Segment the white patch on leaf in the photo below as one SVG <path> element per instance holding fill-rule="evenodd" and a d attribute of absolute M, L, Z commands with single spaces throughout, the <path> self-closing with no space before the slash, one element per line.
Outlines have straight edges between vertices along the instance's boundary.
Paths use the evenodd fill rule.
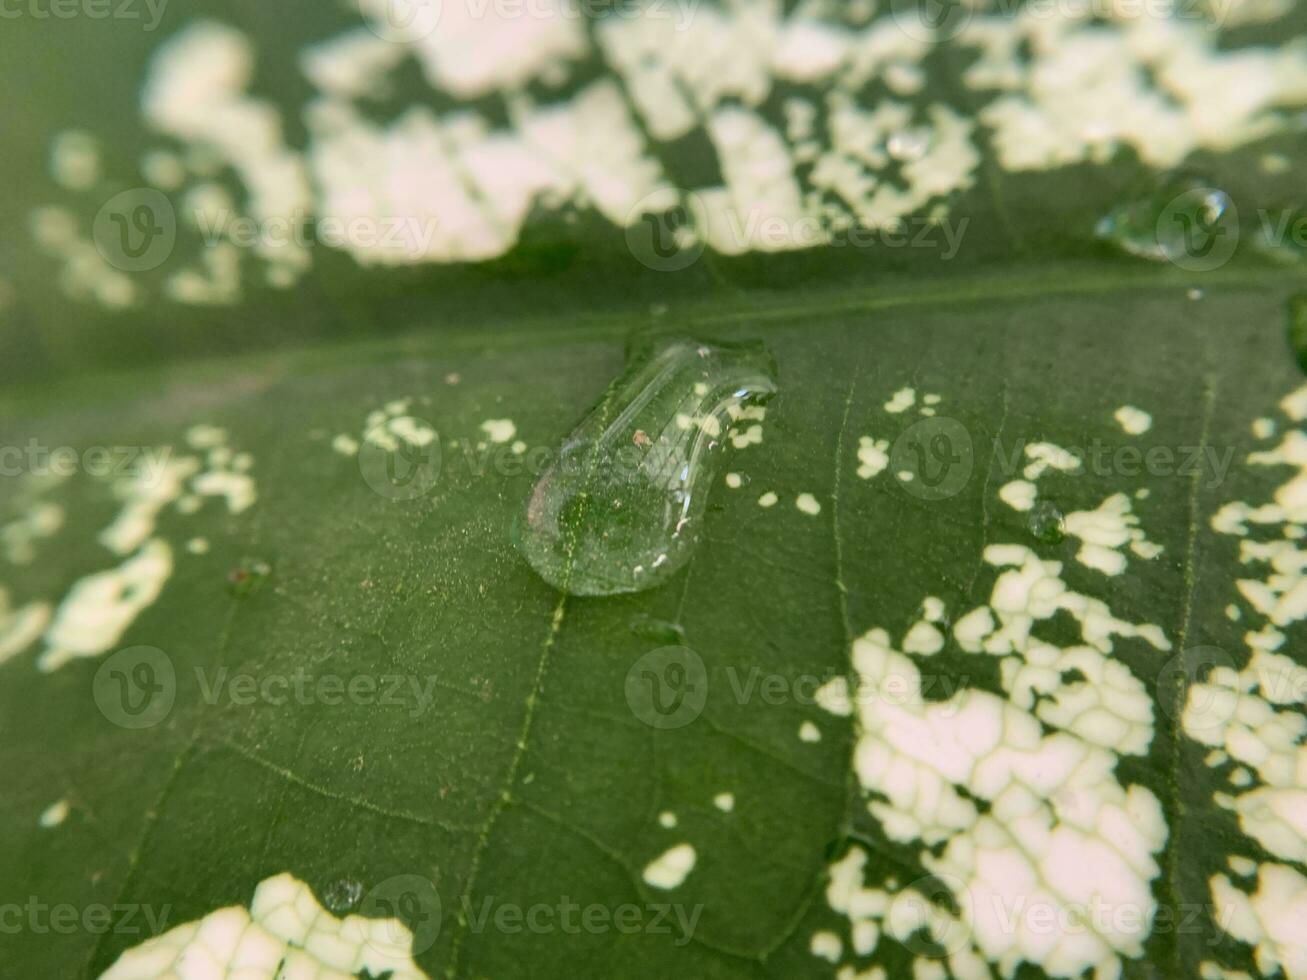
<path fill-rule="evenodd" d="M 1152 699 L 1142 681 L 1111 655 L 1118 639 L 1139 639 L 1162 651 L 1171 646 L 1160 627 L 1121 620 L 1102 600 L 1070 591 L 1060 577 L 1061 563 L 1044 560 L 1023 544 L 993 544 L 982 555 L 997 572 L 989 601 L 956 620 L 952 635 L 963 651 L 1000 657 L 1000 683 L 1007 697 L 970 687 L 937 701 L 923 696 L 930 689 L 913 657 L 930 657 L 939 649 L 924 629 L 947 618 L 937 597 L 923 600 L 923 619 L 909 627 L 898 650 L 885 630 L 873 629 L 854 641 L 851 652 L 859 689 L 851 699 L 858 738 L 853 764 L 872 815 L 890 840 L 914 848 L 921 866 L 951 892 L 957 917 L 912 886 L 866 887 L 867 853 L 855 846 L 833 865 L 826 898 L 833 910 L 847 917 L 855 954 L 869 956 L 882 932 L 903 941 L 922 928 L 948 949 L 947 968 L 955 976 L 989 976 L 992 963 L 1006 976 L 1025 961 L 1056 977 L 1117 974 L 1123 960 L 1142 955 L 1148 929 L 1138 922 L 1073 920 L 1072 914 L 1096 903 L 1138 909 L 1144 923 L 1155 907 L 1152 889 L 1167 831 L 1160 804 L 1148 788 L 1118 781 L 1117 764 L 1122 755 L 1146 755 L 1154 732 Z M 1030 456 L 1042 468 L 1073 469 L 1080 464 L 1055 446 L 1043 446 Z M 1063 649 L 1039 634 L 1057 617 L 1059 638 L 1065 634 L 1064 613 L 1078 628 L 1079 640 Z M 1129 523 L 1118 548 L 1131 541 Z"/>
<path fill-rule="evenodd" d="M 55 535 L 64 524 L 65 512 L 62 506 L 48 501 L 36 501 L 20 516 L 0 527 L 0 545 L 7 560 L 14 565 L 27 565 L 34 559 L 36 554 L 35 543 Z"/>
<path fill-rule="evenodd" d="M 886 412 L 894 414 L 902 413 L 914 405 L 916 397 L 915 390 L 910 387 L 904 387 L 895 392 L 891 398 L 883 406 Z"/>
<path fill-rule="evenodd" d="M 869 479 L 876 476 L 887 468 L 889 461 L 888 453 L 889 447 L 889 441 L 884 439 L 874 440 L 869 436 L 861 436 L 857 450 L 857 457 L 859 464 L 856 474 L 863 479 Z"/>
<path fill-rule="evenodd" d="M 1220 873 L 1210 878 L 1212 901 L 1222 911 L 1222 929 L 1251 948 L 1262 975 L 1307 975 L 1307 880 L 1299 869 L 1307 860 L 1307 722 L 1301 707 L 1307 699 L 1307 670 L 1289 655 L 1275 652 L 1287 639 L 1284 631 L 1307 618 L 1307 550 L 1298 531 L 1307 515 L 1307 436 L 1300 429 L 1288 429 L 1275 449 L 1251 453 L 1246 461 L 1253 466 L 1288 466 L 1291 472 L 1266 504 L 1226 503 L 1210 521 L 1216 532 L 1239 537 L 1239 563 L 1250 568 L 1248 576 L 1233 583 L 1251 608 L 1249 629 L 1243 635 L 1249 653 L 1243 669 L 1218 664 L 1189 687 L 1181 719 L 1185 735 L 1212 749 L 1209 765 L 1223 765 L 1227 757 L 1240 764 L 1228 773 L 1229 790 L 1214 793 L 1215 804 L 1235 814 L 1242 832 L 1274 860 L 1230 859 L 1230 867 L 1238 877 L 1256 880 L 1253 891 Z M 1307 418 L 1306 384 L 1285 397 L 1279 405 L 1292 422 Z M 1273 434 L 1274 424 L 1260 425 L 1265 438 Z M 1214 976 L 1222 968 L 1211 963 Z"/>
<path fill-rule="evenodd" d="M 643 880 L 650 886 L 664 890 L 669 890 L 679 887 L 695 866 L 697 855 L 694 847 L 686 842 L 669 849 L 649 863 L 643 870 Z"/>
<path fill-rule="evenodd" d="M 157 599 L 173 570 L 172 550 L 166 541 L 156 538 L 145 543 L 137 553 L 116 567 L 84 577 L 74 584 L 61 603 L 44 638 L 46 646 L 37 663 L 38 669 L 49 673 L 74 659 L 99 656 L 115 646 L 140 613 Z"/>
<path fill-rule="evenodd" d="M 481 423 L 480 428 L 484 431 L 492 443 L 504 443 L 510 441 L 516 433 L 516 427 L 511 419 L 488 419 Z"/>
<path fill-rule="evenodd" d="M 1135 554 L 1146 559 L 1154 558 L 1162 551 L 1161 547 L 1148 540 L 1139 525 L 1138 517 L 1133 513 L 1130 499 L 1125 493 L 1117 493 L 1108 497 L 1094 511 L 1079 511 L 1066 515 L 1064 525 L 1067 534 L 1078 538 L 1083 542 L 1076 558 L 1083 564 L 1110 576 L 1122 574 L 1128 563 L 1124 550 L 1127 546 Z"/>
<path fill-rule="evenodd" d="M 285 873 L 264 880 L 256 889 L 250 909 L 233 905 L 216 911 L 195 922 L 184 924 L 124 952 L 101 976 L 101 980 L 194 980 L 201 977 L 353 977 L 366 970 L 372 976 L 388 975 L 394 980 L 427 980 L 428 975 L 417 966 L 411 955 L 412 935 L 407 926 L 396 918 L 382 919 L 351 915 L 339 920 L 323 907 L 306 884 Z"/>
<path fill-rule="evenodd" d="M 1118 408 L 1114 414 L 1114 418 L 1126 433 L 1132 435 L 1140 435 L 1148 431 L 1152 424 L 1152 418 L 1150 414 L 1133 406 L 1126 405 Z"/>
<path fill-rule="evenodd" d="M 40 637 L 47 627 L 52 615 L 51 607 L 47 602 L 34 601 L 15 609 L 11 608 L 7 590 L 0 585 L 0 665 L 25 650 Z"/>
<path fill-rule="evenodd" d="M 1051 468 L 1064 472 L 1073 473 L 1079 471 L 1082 465 L 1079 457 L 1070 451 L 1048 442 L 1038 442 L 1025 445 L 1025 454 L 1030 460 L 1022 473 L 1027 481 L 1037 480 L 1045 471 Z"/>
<path fill-rule="evenodd" d="M 38 825 L 44 829 L 52 829 L 61 825 L 66 819 L 70 812 L 70 805 L 67 800 L 60 800 L 46 808 L 38 819 Z"/>
<path fill-rule="evenodd" d="M 1015 510 L 1023 512 L 1028 511 L 1033 507 L 1037 496 L 1037 489 L 1034 483 L 1024 480 L 1013 480 L 999 489 L 998 496 L 1002 501 Z"/>

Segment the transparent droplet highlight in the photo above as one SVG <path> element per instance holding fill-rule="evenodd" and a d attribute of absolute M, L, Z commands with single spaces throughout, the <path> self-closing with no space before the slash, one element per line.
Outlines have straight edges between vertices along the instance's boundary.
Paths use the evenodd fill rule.
<path fill-rule="evenodd" d="M 639 615 L 632 618 L 629 624 L 632 633 L 641 638 L 666 646 L 683 645 L 686 639 L 685 632 L 680 624 L 646 615 Z"/>
<path fill-rule="evenodd" d="M 1047 499 L 1036 502 L 1027 515 L 1027 525 L 1032 535 L 1038 540 L 1047 544 L 1056 544 L 1065 539 L 1065 517 L 1060 507 L 1052 501 Z"/>
<path fill-rule="evenodd" d="M 357 880 L 345 878 L 335 881 L 326 888 L 323 896 L 326 907 L 332 912 L 338 915 L 348 911 L 356 906 L 362 895 L 362 884 Z"/>
<path fill-rule="evenodd" d="M 709 492 L 730 439 L 725 436 L 734 422 L 755 425 L 759 405 L 777 391 L 775 362 L 760 343 L 706 343 L 687 338 L 663 338 L 645 343 L 631 353 L 627 368 L 561 446 L 556 458 L 539 478 L 515 527 L 516 546 L 539 575 L 556 588 L 575 595 L 608 595 L 640 591 L 664 583 L 688 560 L 699 537 Z"/>
<path fill-rule="evenodd" d="M 1096 235 L 1128 254 L 1158 262 L 1168 262 L 1189 271 L 1208 271 L 1220 267 L 1233 255 L 1239 239 L 1238 211 L 1227 193 L 1190 173 L 1162 177 L 1143 194 L 1117 205 L 1096 224 Z"/>

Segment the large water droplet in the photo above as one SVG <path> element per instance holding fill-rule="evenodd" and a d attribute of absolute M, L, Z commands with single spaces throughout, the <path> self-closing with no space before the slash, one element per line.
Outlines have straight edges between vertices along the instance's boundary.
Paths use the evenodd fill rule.
<path fill-rule="evenodd" d="M 761 344 L 703 343 L 686 338 L 661 339 L 647 343 L 632 353 L 625 371 L 563 443 L 556 458 L 535 485 L 515 529 L 517 548 L 549 584 L 575 595 L 607 595 L 644 590 L 664 582 L 687 561 L 698 538 L 708 496 L 733 418 L 776 392 L 776 364 Z"/>
<path fill-rule="evenodd" d="M 1307 374 L 1307 292 L 1299 292 L 1290 297 L 1287 306 L 1287 318 L 1286 331 L 1287 339 L 1301 369 Z"/>
<path fill-rule="evenodd" d="M 1171 175 L 1160 180 L 1146 193 L 1116 206 L 1096 224 L 1095 234 L 1129 254 L 1159 262 L 1169 262 L 1193 271 L 1206 271 L 1224 264 L 1234 251 L 1238 238 L 1237 209 L 1224 191 L 1192 175 Z"/>

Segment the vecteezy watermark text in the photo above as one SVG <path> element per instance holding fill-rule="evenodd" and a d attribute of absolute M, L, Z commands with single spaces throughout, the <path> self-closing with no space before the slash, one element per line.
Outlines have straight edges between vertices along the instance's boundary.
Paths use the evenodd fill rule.
<path fill-rule="evenodd" d="M 79 471 L 98 478 L 137 477 L 153 484 L 162 473 L 171 455 L 171 447 L 129 446 L 94 446 L 81 450 L 68 446 L 50 447 L 31 437 L 24 445 L 0 446 L 0 476 L 12 477 L 26 474 L 38 477 L 68 477 Z"/>
<path fill-rule="evenodd" d="M 96 903 L 80 906 L 69 903 L 48 903 L 30 895 L 25 902 L 0 904 L 0 934 L 13 935 L 26 932 L 37 935 L 70 935 L 81 933 L 100 935 L 112 933 L 116 935 L 157 935 L 164 931 L 173 907 L 168 903 L 158 907 L 147 904 L 129 903 L 106 904 Z"/>
<path fill-rule="evenodd" d="M 303 666 L 289 672 L 243 671 L 197 666 L 193 670 L 199 701 L 208 706 L 250 707 L 259 705 L 273 707 L 320 705 L 332 708 L 343 706 L 405 710 L 411 718 L 422 717 L 432 708 L 438 677 L 433 675 L 316 672 Z M 156 647 L 140 646 L 121 649 L 103 661 L 93 680 L 93 697 L 103 716 L 120 727 L 132 729 L 150 728 L 162 722 L 170 715 L 179 695 L 178 673 L 170 657 Z"/>
<path fill-rule="evenodd" d="M 422 716 L 431 706 L 437 677 L 396 674 L 355 674 L 348 676 L 332 673 L 314 674 L 302 668 L 288 674 L 230 673 L 226 667 L 209 670 L 198 666 L 195 671 L 203 703 L 211 706 L 223 703 L 239 707 L 262 704 L 278 708 L 290 704 L 330 706 L 353 705 L 367 707 L 403 707 L 413 719 Z"/>
<path fill-rule="evenodd" d="M 897 706 L 935 704 L 947 712 L 953 711 L 952 696 L 971 681 L 969 676 L 946 673 L 897 674 L 891 671 L 874 683 L 850 684 L 845 676 L 832 670 L 824 674 L 810 673 L 795 675 L 764 671 L 756 666 L 743 671 L 732 664 L 725 669 L 726 687 L 717 686 L 719 697 L 727 693 L 740 705 L 759 702 L 773 707 L 790 703 L 847 712 L 857 705 L 880 703 Z M 688 646 L 661 646 L 642 655 L 629 666 L 624 682 L 624 696 L 634 717 L 657 729 L 675 729 L 690 724 L 704 711 L 711 683 L 703 659 Z"/>
<path fill-rule="evenodd" d="M 948 218 L 909 217 L 889 226 L 871 228 L 857 223 L 837 229 L 818 214 L 782 215 L 763 207 L 711 209 L 702 195 L 687 191 L 680 202 L 669 202 L 660 190 L 636 202 L 624 224 L 627 248 L 641 264 L 657 272 L 676 272 L 692 265 L 709 245 L 727 255 L 748 252 L 774 253 L 820 246 L 835 249 L 914 249 L 936 253 L 944 262 L 953 259 L 961 248 L 970 218 L 954 221 Z"/>
<path fill-rule="evenodd" d="M 224 209 L 197 208 L 188 216 L 207 247 L 226 241 L 244 249 L 265 248 L 272 249 L 292 245 L 303 248 L 321 244 L 333 249 L 352 250 L 364 249 L 393 253 L 398 260 L 416 260 L 430 253 L 440 229 L 440 222 L 433 216 L 401 215 L 363 215 L 345 216 L 326 214 L 316 216 L 301 210 L 291 214 L 258 218 Z"/>
<path fill-rule="evenodd" d="M 525 906 L 511 902 L 501 902 L 493 896 L 486 896 L 475 906 L 469 896 L 463 899 L 462 915 L 470 932 L 479 934 L 489 931 L 510 935 L 525 933 L 538 934 L 561 933 L 569 935 L 638 934 L 674 936 L 673 945 L 681 946 L 690 942 L 704 907 L 700 904 L 687 907 L 678 903 L 624 903 L 613 905 L 594 902 L 580 904 L 563 895 L 555 902 L 540 902 Z"/>
<path fill-rule="evenodd" d="M 143 21 L 143 31 L 153 32 L 161 22 L 169 0 L 0 0 L 0 19 L 9 20 L 24 18 L 41 21 L 48 20 L 68 20 L 79 18 L 94 20 L 134 20 Z"/>
<path fill-rule="evenodd" d="M 1215 488 L 1223 482 L 1235 455 L 1235 446 L 1218 447 L 1213 445 L 1156 445 L 1144 447 L 1133 445 L 1111 445 L 1096 437 L 1083 447 L 1061 447 L 1079 460 L 1079 466 L 1065 472 L 1071 476 L 1134 476 L 1177 477 L 1187 479 L 1206 478 L 1205 489 Z M 1004 476 L 1015 476 L 1029 460 L 1025 453 L 1027 442 L 1018 441 L 1006 445 L 995 438 L 994 455 Z"/>
<path fill-rule="evenodd" d="M 699 0 L 458 0 L 457 6 L 450 0 L 451 10 L 446 10 L 445 0 L 354 0 L 368 28 L 384 40 L 400 43 L 414 43 L 434 33 L 443 22 L 510 21 L 528 19 L 547 21 L 580 20 L 593 21 L 602 18 L 638 18 L 644 20 L 673 20 L 673 30 L 682 31 L 688 28 L 699 5 Z"/>

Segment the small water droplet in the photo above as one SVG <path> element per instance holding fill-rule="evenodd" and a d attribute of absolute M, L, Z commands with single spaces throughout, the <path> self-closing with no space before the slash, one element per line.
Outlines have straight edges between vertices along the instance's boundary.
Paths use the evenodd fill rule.
<path fill-rule="evenodd" d="M 1045 499 L 1037 502 L 1028 513 L 1027 526 L 1034 537 L 1043 543 L 1052 544 L 1060 543 L 1065 538 L 1065 518 L 1063 512 L 1053 501 Z"/>
<path fill-rule="evenodd" d="M 630 629 L 633 634 L 644 639 L 666 646 L 683 645 L 686 639 L 684 629 L 680 624 L 642 614 L 632 618 L 629 624 Z"/>
<path fill-rule="evenodd" d="M 228 588 L 233 595 L 240 596 L 248 595 L 260 588 L 271 572 L 271 566 L 267 561 L 256 558 L 246 558 L 229 570 L 227 577 Z"/>
<path fill-rule="evenodd" d="M 764 400 L 776 391 L 776 370 L 772 357 L 757 343 L 705 343 L 684 338 L 665 338 L 643 344 L 632 352 L 627 368 L 563 443 L 555 459 L 538 480 L 515 527 L 516 546 L 541 577 L 558 589 L 578 595 L 606 595 L 643 590 L 661 584 L 680 568 L 692 553 L 722 450 L 717 436 L 729 427 L 731 409 Z"/>
<path fill-rule="evenodd" d="M 1301 370 L 1307 374 L 1307 292 L 1299 292 L 1290 297 L 1287 306 L 1287 339 Z"/>
<path fill-rule="evenodd" d="M 338 915 L 352 909 L 358 902 L 362 895 L 362 884 L 354 879 L 344 878 L 331 883 L 325 890 L 323 897 L 327 909 Z"/>

